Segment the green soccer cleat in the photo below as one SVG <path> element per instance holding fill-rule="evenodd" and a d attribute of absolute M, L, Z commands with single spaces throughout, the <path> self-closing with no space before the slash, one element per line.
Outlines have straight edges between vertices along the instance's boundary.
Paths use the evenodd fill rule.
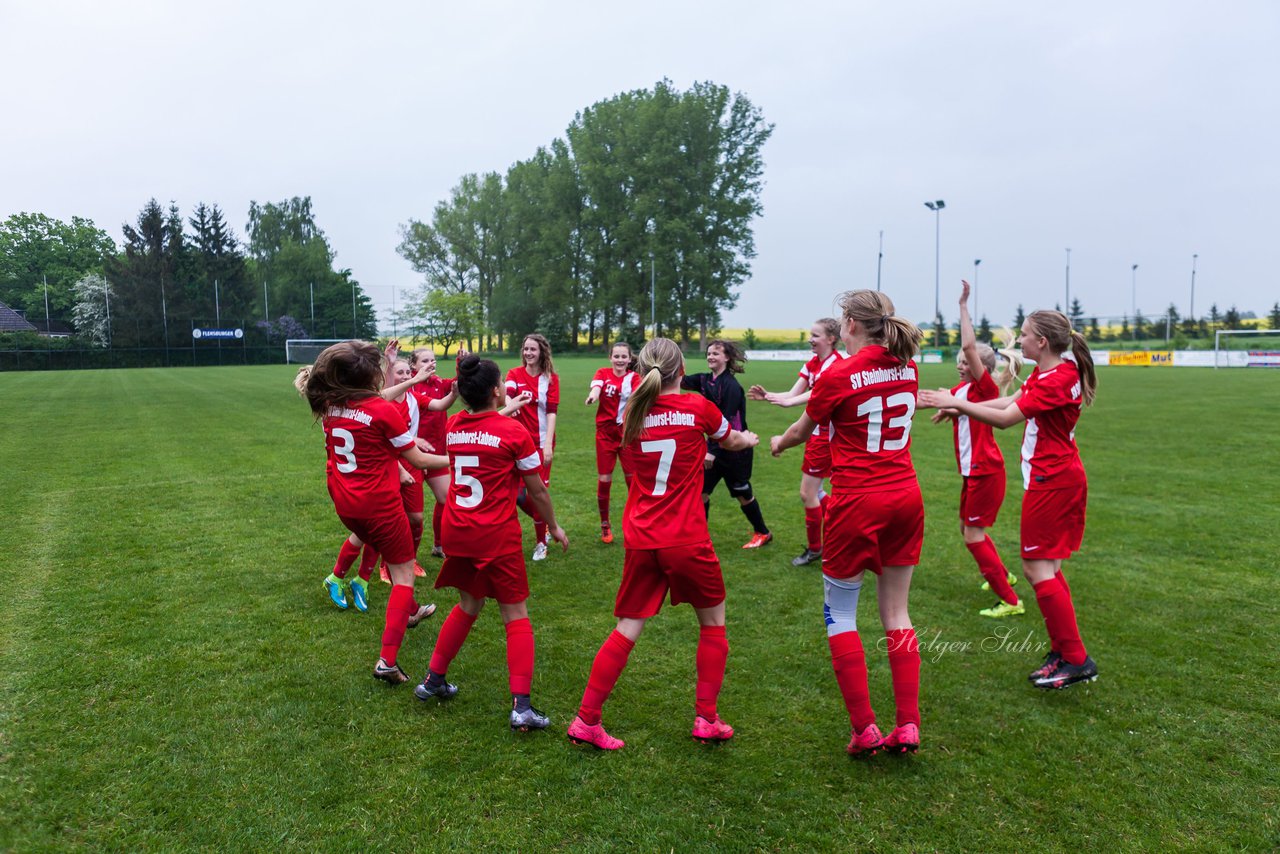
<path fill-rule="evenodd" d="M 1015 586 L 1017 583 L 1017 577 L 1010 571 L 1007 576 L 1007 581 L 1011 586 Z M 990 591 L 990 582 L 984 581 L 981 586 L 981 590 L 986 591 Z"/>
<path fill-rule="evenodd" d="M 1025 613 L 1025 607 L 1021 601 L 1012 605 L 1000 600 L 992 607 L 980 610 L 980 615 L 992 618 L 1000 618 L 1012 616 L 1021 615 Z"/>
<path fill-rule="evenodd" d="M 337 607 L 344 610 L 348 608 L 348 603 L 344 589 L 347 583 L 344 580 L 331 573 L 324 581 L 324 586 L 328 593 L 330 598 Z"/>

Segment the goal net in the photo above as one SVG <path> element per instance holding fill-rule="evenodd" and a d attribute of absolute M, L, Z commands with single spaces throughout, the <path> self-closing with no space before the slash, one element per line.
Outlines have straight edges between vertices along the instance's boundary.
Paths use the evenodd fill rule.
<path fill-rule="evenodd" d="M 323 350 L 332 345 L 348 339 L 290 339 L 285 341 L 286 359 L 287 364 L 312 364 Z"/>
<path fill-rule="evenodd" d="M 1215 331 L 1214 350 L 1214 367 L 1242 366 L 1255 367 L 1280 367 L 1280 330 L 1270 329 L 1223 329 Z"/>

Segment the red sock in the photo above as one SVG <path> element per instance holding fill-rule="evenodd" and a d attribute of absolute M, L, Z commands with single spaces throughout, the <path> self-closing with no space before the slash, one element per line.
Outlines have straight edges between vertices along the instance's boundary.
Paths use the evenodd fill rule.
<path fill-rule="evenodd" d="M 343 541 L 333 572 L 334 575 L 339 578 L 344 578 L 347 572 L 353 564 L 360 553 L 361 547 L 351 543 L 350 538 Z"/>
<path fill-rule="evenodd" d="M 697 677 L 695 696 L 695 713 L 709 721 L 716 720 L 717 711 L 717 700 L 723 683 L 729 649 L 724 626 L 701 626 L 695 661 Z"/>
<path fill-rule="evenodd" d="M 812 551 L 822 551 L 822 531 L 823 523 L 821 506 L 804 508 L 806 534 L 808 543 L 807 548 Z"/>
<path fill-rule="evenodd" d="M 888 654 L 896 708 L 896 727 L 914 723 L 918 728 L 920 722 L 918 703 L 921 659 L 916 635 L 913 628 L 886 630 Z"/>
<path fill-rule="evenodd" d="M 531 622 L 527 617 L 506 623 L 507 658 L 509 673 L 509 687 L 512 694 L 530 695 L 531 685 L 534 667 L 535 653 L 535 643 Z"/>
<path fill-rule="evenodd" d="M 435 504 L 432 517 L 433 541 L 433 547 L 438 547 L 441 542 L 441 528 L 443 513 L 443 503 L 438 500 Z"/>
<path fill-rule="evenodd" d="M 424 520 L 415 520 L 410 517 L 409 524 L 412 538 L 413 538 L 415 557 L 423 536 L 424 528 Z"/>
<path fill-rule="evenodd" d="M 431 657 L 429 666 L 431 671 L 443 675 L 462 646 L 477 618 L 466 613 L 460 605 L 456 605 L 451 611 L 441 628 Z"/>
<path fill-rule="evenodd" d="M 858 632 L 852 631 L 828 637 L 834 672 L 848 712 L 851 724 L 855 731 L 861 733 L 866 727 L 875 722 L 875 716 L 870 703 L 868 677 L 864 650 Z"/>
<path fill-rule="evenodd" d="M 546 523 L 539 520 L 535 522 L 535 535 L 537 543 L 546 545 L 547 541 L 548 527 Z"/>
<path fill-rule="evenodd" d="M 1049 634 L 1052 648 L 1058 651 L 1066 661 L 1072 664 L 1080 664 L 1086 659 L 1087 653 L 1079 634 L 1073 603 L 1069 590 L 1062 584 L 1060 575 L 1056 574 L 1051 578 L 1034 585 L 1037 600 Z"/>
<path fill-rule="evenodd" d="M 610 518 L 609 514 L 610 504 L 611 481 L 597 481 L 597 499 L 601 522 L 605 525 L 609 524 Z"/>
<path fill-rule="evenodd" d="M 982 541 L 975 543 L 965 543 L 974 558 L 983 577 L 989 584 L 991 589 L 1005 602 L 1011 605 L 1016 604 L 1019 600 L 1008 581 L 1008 573 L 990 537 L 986 535 Z"/>
<path fill-rule="evenodd" d="M 1070 596 L 1071 591 L 1064 573 L 1063 573 L 1061 569 L 1057 569 L 1056 575 L 1062 586 Z"/>
<path fill-rule="evenodd" d="M 405 633 L 409 617 L 415 612 L 412 586 L 394 585 L 389 596 L 386 613 L 384 632 L 382 638 L 381 658 L 389 665 L 394 665 Z"/>
<path fill-rule="evenodd" d="M 587 725 L 597 725 L 600 721 L 602 708 L 615 686 L 627 663 L 628 657 L 634 646 L 634 642 L 615 630 L 609 636 L 600 648 L 594 661 L 578 714 Z"/>
<path fill-rule="evenodd" d="M 371 577 L 372 572 L 379 559 L 379 553 L 371 545 L 365 544 L 363 554 L 358 572 L 359 576 L 362 580 L 368 581 Z"/>

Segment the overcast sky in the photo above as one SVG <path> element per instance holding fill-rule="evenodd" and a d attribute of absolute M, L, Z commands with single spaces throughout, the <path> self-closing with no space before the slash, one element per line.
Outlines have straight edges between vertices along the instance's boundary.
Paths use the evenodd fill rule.
<path fill-rule="evenodd" d="M 727 327 L 808 326 L 843 288 L 876 286 L 877 235 L 884 230 L 883 287 L 906 316 L 926 321 L 934 308 L 935 217 L 922 202 L 941 198 L 941 307 L 951 321 L 959 282 L 979 257 L 978 312 L 1008 324 L 1019 302 L 1029 309 L 1063 302 L 1068 246 L 1071 290 L 1089 314 L 1118 315 L 1131 311 L 1131 265 L 1137 262 L 1137 305 L 1147 315 L 1189 308 L 1192 254 L 1198 254 L 1195 313 L 1206 314 L 1211 302 L 1264 314 L 1279 298 L 1280 4 L 1270 0 L 1207 2 L 894 2 L 790 3 L 714 2 L 582 3 L 90 2 L 0 0 L 0 218 L 22 211 L 91 218 L 115 238 L 149 198 L 178 202 L 185 216 L 198 201 L 220 204 L 242 237 L 248 204 L 308 194 L 334 249 L 381 308 L 420 281 L 395 251 L 400 223 L 425 218 L 464 173 L 502 170 L 560 135 L 581 107 L 666 77 L 681 89 L 705 79 L 746 94 L 777 127 L 765 150 L 764 215 L 756 224 L 758 257 Z"/>

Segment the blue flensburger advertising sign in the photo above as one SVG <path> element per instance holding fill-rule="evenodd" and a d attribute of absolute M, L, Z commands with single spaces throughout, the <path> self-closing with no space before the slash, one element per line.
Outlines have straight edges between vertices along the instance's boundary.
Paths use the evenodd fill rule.
<path fill-rule="evenodd" d="M 192 331 L 192 338 L 199 340 L 242 339 L 244 334 L 243 328 L 226 329 L 194 328 Z"/>

